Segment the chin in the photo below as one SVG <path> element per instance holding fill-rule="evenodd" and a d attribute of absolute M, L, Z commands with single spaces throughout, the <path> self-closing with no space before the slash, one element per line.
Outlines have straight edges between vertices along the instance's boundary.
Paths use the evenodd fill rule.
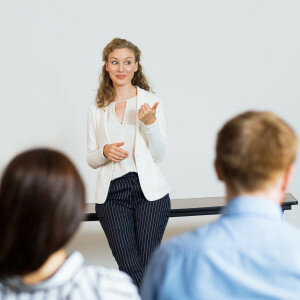
<path fill-rule="evenodd" d="M 121 80 L 118 80 L 114 82 L 114 85 L 121 86 L 125 86 L 130 84 L 132 82 L 127 81 L 125 82 Z"/>

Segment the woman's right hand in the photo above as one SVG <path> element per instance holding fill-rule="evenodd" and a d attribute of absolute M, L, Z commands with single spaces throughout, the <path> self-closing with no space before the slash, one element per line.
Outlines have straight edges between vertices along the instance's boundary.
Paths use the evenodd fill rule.
<path fill-rule="evenodd" d="M 103 149 L 103 153 L 105 157 L 114 162 L 118 162 L 118 163 L 129 156 L 129 153 L 120 147 L 124 145 L 124 142 L 119 142 L 121 143 L 117 143 L 109 144 L 105 145 Z"/>

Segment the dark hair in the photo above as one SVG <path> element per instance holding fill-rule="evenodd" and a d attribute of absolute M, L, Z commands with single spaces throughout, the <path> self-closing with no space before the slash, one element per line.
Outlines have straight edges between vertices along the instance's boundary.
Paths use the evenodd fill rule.
<path fill-rule="evenodd" d="M 18 154 L 8 165 L 4 172 L 0 188 L 0 278 L 27 274 L 41 267 L 50 255 L 64 246 L 75 232 L 82 220 L 84 211 L 85 195 L 84 187 L 81 177 L 72 162 L 63 154 L 53 150 L 45 149 L 35 149 Z"/>

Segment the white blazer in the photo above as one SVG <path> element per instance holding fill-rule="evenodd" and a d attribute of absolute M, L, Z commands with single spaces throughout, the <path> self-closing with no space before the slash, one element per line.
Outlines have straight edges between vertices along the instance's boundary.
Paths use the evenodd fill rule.
<path fill-rule="evenodd" d="M 155 102 L 160 101 L 156 111 L 156 121 L 154 126 L 150 125 L 149 128 L 142 122 L 138 118 L 138 113 L 136 119 L 136 126 L 135 149 L 134 154 L 138 175 L 142 190 L 147 200 L 152 201 L 157 200 L 169 193 L 170 188 L 163 175 L 158 165 L 166 156 L 168 147 L 167 145 L 165 121 L 162 103 L 155 94 L 151 93 L 137 87 L 137 109 L 141 107 L 144 103 L 148 103 L 151 108 Z M 108 134 L 107 127 L 107 108 L 98 108 L 93 104 L 88 111 L 87 150 L 87 161 L 90 167 L 95 169 L 99 169 L 97 180 L 94 203 L 104 203 L 106 199 L 113 172 L 114 163 L 103 155 L 103 147 L 107 144 L 111 144 Z"/>

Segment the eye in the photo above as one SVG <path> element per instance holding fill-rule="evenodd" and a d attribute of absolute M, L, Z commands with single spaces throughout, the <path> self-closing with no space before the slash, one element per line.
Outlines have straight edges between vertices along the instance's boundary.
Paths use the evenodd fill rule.
<path fill-rule="evenodd" d="M 130 61 L 126 61 L 125 63 L 126 65 L 130 65 L 132 63 Z"/>
<path fill-rule="evenodd" d="M 112 64 L 115 65 L 117 64 L 117 61 L 112 61 Z"/>

